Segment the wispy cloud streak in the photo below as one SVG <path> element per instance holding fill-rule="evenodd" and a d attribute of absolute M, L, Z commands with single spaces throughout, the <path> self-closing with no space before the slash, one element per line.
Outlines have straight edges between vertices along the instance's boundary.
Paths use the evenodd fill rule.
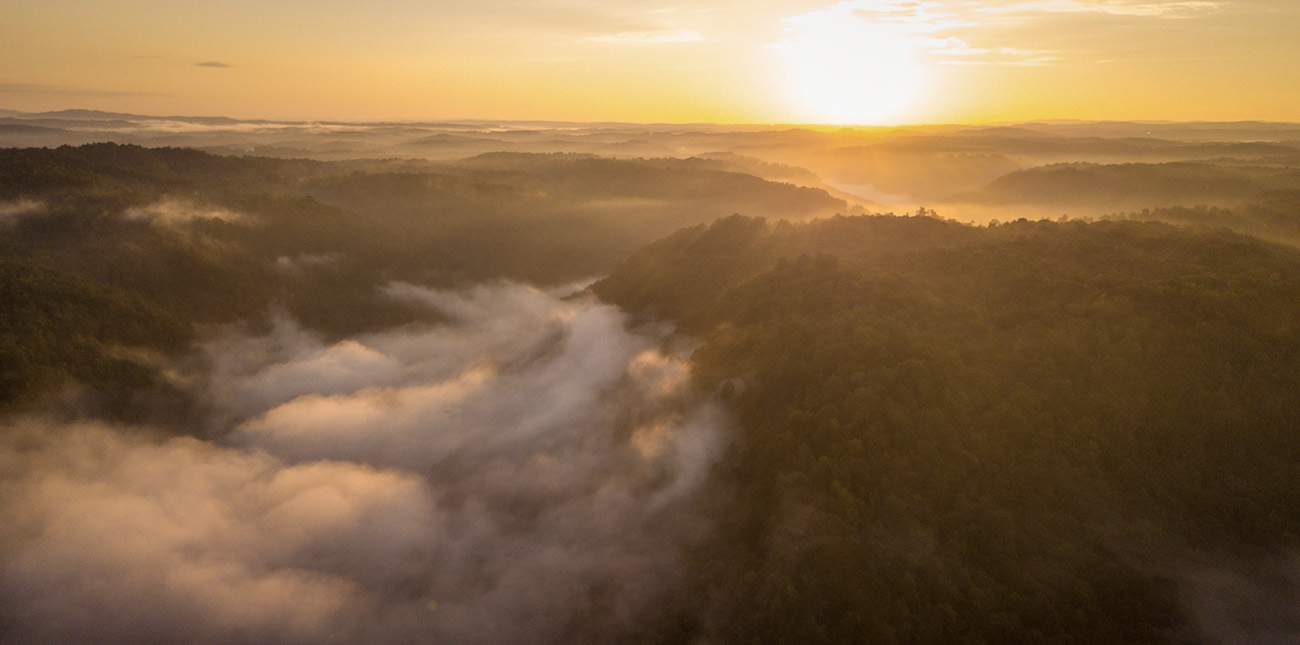
<path fill-rule="evenodd" d="M 1054 16 L 1090 13 L 1134 20 L 1185 19 L 1212 15 L 1221 10 L 1224 3 L 1206 0 L 1182 0 L 1133 2 L 1121 0 L 1037 0 L 1004 2 L 973 0 L 940 3 L 930 0 L 845 0 L 815 12 L 785 19 L 788 30 L 795 29 L 813 16 L 836 14 L 847 20 L 859 20 L 867 27 L 863 33 L 888 33 L 891 38 L 903 39 L 918 51 L 940 64 L 957 65 L 1043 65 L 1066 60 L 1063 52 L 1006 44 L 1007 32 L 1003 31 L 996 38 L 1004 42 L 984 44 L 979 42 L 993 37 L 988 28 L 1013 23 L 1027 29 Z"/>
<path fill-rule="evenodd" d="M 700 42 L 706 40 L 698 31 L 686 30 L 651 30 L 646 31 L 619 32 L 619 33 L 588 37 L 586 40 L 594 42 L 640 44 L 666 44 Z"/>

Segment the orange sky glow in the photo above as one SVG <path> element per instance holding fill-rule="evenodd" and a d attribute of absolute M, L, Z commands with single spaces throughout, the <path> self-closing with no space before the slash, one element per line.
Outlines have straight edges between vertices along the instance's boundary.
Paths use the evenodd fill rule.
<path fill-rule="evenodd" d="M 6 5 L 0 27 L 0 108 L 27 111 L 85 108 L 157 114 L 314 119 L 395 119 L 462 118 L 658 122 L 891 124 L 1056 119 L 1261 120 L 1300 121 L 1300 3 L 1293 0 L 671 0 L 485 0 L 475 3 L 404 0 L 282 0 L 205 3 L 178 1 L 0 0 Z"/>

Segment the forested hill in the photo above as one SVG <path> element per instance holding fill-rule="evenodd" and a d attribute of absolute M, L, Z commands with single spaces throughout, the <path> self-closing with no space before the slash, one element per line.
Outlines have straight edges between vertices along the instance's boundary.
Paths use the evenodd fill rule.
<path fill-rule="evenodd" d="M 498 278 L 557 283 L 603 274 L 640 246 L 680 228 L 734 213 L 810 217 L 845 212 L 849 205 L 821 190 L 765 180 L 745 173 L 700 167 L 699 160 L 578 158 L 568 155 L 493 155 L 456 162 L 387 159 L 339 162 L 223 156 L 182 148 L 152 148 L 106 143 L 51 149 L 0 149 L 0 226 L 18 255 L 78 253 L 76 233 L 94 230 L 101 246 L 130 244 L 122 238 L 141 235 L 154 222 L 208 241 L 207 256 L 217 247 L 280 257 L 334 254 L 392 276 L 445 283 Z M 239 261 L 239 267 L 256 266 L 257 262 Z"/>
<path fill-rule="evenodd" d="M 642 245 L 679 228 L 733 213 L 826 215 L 844 210 L 846 203 L 822 191 L 711 168 L 684 159 L 621 160 L 563 155 L 494 155 L 458 162 L 367 160 L 342 162 L 223 156 L 195 150 L 100 143 L 76 147 L 0 149 L 0 263 L 7 263 L 2 288 L 21 287 L 25 300 L 3 303 L 11 309 L 0 324 L 0 411 L 30 403 L 70 382 L 100 390 L 113 384 L 107 376 L 129 364 L 120 351 L 108 362 L 99 346 L 143 342 L 152 350 L 152 339 L 103 338 L 79 331 L 93 307 L 59 309 L 68 302 L 101 302 L 98 315 L 117 324 L 137 312 L 163 312 L 192 333 L 192 326 L 258 320 L 281 310 L 305 326 L 334 338 L 428 319 L 431 313 L 385 295 L 384 286 L 397 280 L 446 287 L 486 280 L 519 280 L 542 285 L 565 283 L 603 274 Z M 116 387 L 121 408 L 131 388 Z"/>
<path fill-rule="evenodd" d="M 86 193 L 127 196 L 128 190 L 153 195 L 172 190 L 196 191 L 205 188 L 212 190 L 236 187 L 245 190 L 266 190 L 289 181 L 326 172 L 330 164 L 313 161 L 221 156 L 186 148 L 145 148 L 140 146 L 99 143 L 75 147 L 11 149 L 0 149 L 0 199 L 23 197 L 55 198 Z"/>
<path fill-rule="evenodd" d="M 670 640 L 702 635 L 740 642 L 1238 642 L 1295 628 L 1295 581 L 1259 583 L 1248 571 L 1284 569 L 1285 554 L 1300 547 L 1300 477 L 1300 252 L 1242 236 L 1137 222 L 1027 222 L 981 229 L 925 217 L 834 218 L 797 225 L 736 216 L 679 232 L 640 251 L 593 288 L 598 295 L 644 315 L 671 318 L 705 339 L 693 358 L 699 383 L 727 397 L 741 424 L 735 444 L 717 472 L 737 497 L 719 513 L 723 526 L 717 548 L 698 555 L 699 581 L 661 625 Z"/>
<path fill-rule="evenodd" d="M 185 349 L 193 330 L 173 315 L 132 294 L 28 264 L 0 259 L 0 394 L 0 411 L 21 400 L 30 406 L 70 381 L 88 386 L 81 404 L 96 406 L 101 412 L 116 416 L 131 412 L 131 400 L 145 396 L 177 405 L 180 398 L 145 361 L 138 360 L 142 351 L 172 356 Z"/>

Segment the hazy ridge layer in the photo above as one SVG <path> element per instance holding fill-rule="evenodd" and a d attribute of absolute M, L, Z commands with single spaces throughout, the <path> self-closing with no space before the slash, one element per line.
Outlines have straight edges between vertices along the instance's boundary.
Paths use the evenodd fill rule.
<path fill-rule="evenodd" d="M 39 114 L 14 113 L 0 118 L 0 145 L 49 147 L 109 141 L 152 147 L 184 147 L 231 155 L 329 160 L 400 159 L 458 162 L 480 155 L 561 154 L 622 159 L 695 159 L 694 163 L 823 190 L 872 211 L 912 212 L 919 206 L 938 209 L 948 217 L 981 222 L 1029 217 L 1088 216 L 1169 206 L 1242 206 L 1269 190 L 1294 190 L 1300 155 L 1300 127 L 1293 123 L 1245 122 L 1051 121 L 982 125 L 917 125 L 902 127 L 516 122 L 307 122 L 159 116 L 65 111 Z M 733 211 L 751 215 L 780 216 L 751 210 L 739 201 Z"/>
<path fill-rule="evenodd" d="M 641 245 L 680 227 L 742 210 L 773 215 L 823 216 L 846 210 L 845 202 L 816 189 L 769 181 L 703 160 L 617 160 L 571 155 L 496 154 L 452 164 L 405 160 L 324 162 L 302 159 L 222 156 L 195 150 L 100 143 L 73 147 L 0 150 L 0 256 L 12 265 L 6 276 L 20 282 L 39 282 L 34 299 L 66 300 L 57 284 L 77 282 L 141 301 L 134 310 L 161 309 L 183 325 L 209 325 L 262 320 L 278 306 L 304 325 L 335 337 L 437 318 L 437 314 L 382 295 L 383 286 L 395 280 L 452 287 L 501 278 L 556 285 L 600 275 Z M 86 351 L 57 355 L 95 315 L 84 311 L 54 312 L 15 301 L 6 353 L 24 357 L 0 394 L 0 406 L 28 399 L 31 383 L 57 384 L 65 375 L 108 385 Z M 144 336 L 132 343 L 174 355 L 178 348 L 166 335 Z M 95 312 L 123 327 L 131 314 L 119 308 Z M 120 390 L 114 399 L 132 398 Z"/>

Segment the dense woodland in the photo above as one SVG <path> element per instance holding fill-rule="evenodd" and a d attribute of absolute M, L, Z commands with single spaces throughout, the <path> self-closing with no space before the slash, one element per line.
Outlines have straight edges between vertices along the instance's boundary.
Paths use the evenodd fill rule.
<path fill-rule="evenodd" d="M 821 191 L 766 181 L 704 160 L 614 161 L 574 155 L 486 155 L 453 165 L 403 161 L 327 162 L 220 156 L 187 149 L 97 144 L 75 147 L 0 150 L 0 261 L 5 261 L 5 288 L 15 293 L 4 334 L 4 351 L 23 358 L 6 370 L 0 407 L 30 400 L 36 383 L 47 386 L 62 376 L 107 386 L 103 352 L 69 348 L 142 342 L 147 349 L 174 354 L 182 349 L 171 332 L 129 339 L 98 331 L 102 326 L 123 327 L 143 310 L 146 324 L 163 313 L 190 336 L 196 326 L 255 321 L 280 308 L 309 327 L 335 337 L 428 319 L 432 313 L 383 297 L 378 288 L 394 279 L 449 286 L 499 278 L 551 284 L 599 276 L 639 246 L 680 227 L 726 215 L 735 207 L 766 213 L 828 214 L 844 209 L 845 203 Z M 100 302 L 132 304 L 97 308 L 82 302 L 94 296 Z"/>
<path fill-rule="evenodd" d="M 736 498 L 722 510 L 721 547 L 699 554 L 701 575 L 672 624 L 671 641 L 689 634 L 740 642 L 1176 642 L 1188 637 L 1179 572 L 1200 552 L 1252 553 L 1300 546 L 1300 482 L 1293 474 L 1300 451 L 1300 252 L 1223 231 L 1194 232 L 1153 223 L 1017 222 L 979 229 L 925 217 L 834 218 L 801 225 L 736 217 L 677 233 L 644 249 L 593 288 L 601 296 L 647 315 L 671 317 L 706 340 L 694 356 L 700 385 L 729 399 L 744 431 L 719 469 Z"/>
<path fill-rule="evenodd" d="M 221 324 L 265 325 L 279 311 L 328 338 L 437 320 L 434 314 L 380 294 L 391 280 L 453 287 L 496 278 L 553 284 L 609 274 L 590 290 L 642 321 L 670 321 L 700 343 L 691 360 L 698 395 L 721 399 L 737 423 L 703 504 L 717 525 L 690 554 L 687 583 L 649 617 L 637 639 L 655 642 L 1097 643 L 1206 641 L 1198 613 L 1208 595 L 1193 574 L 1207 563 L 1275 562 L 1300 548 L 1300 250 L 1274 241 L 1295 239 L 1298 203 L 1285 178 L 1192 164 L 1140 166 L 1068 165 L 1005 177 L 982 193 L 1008 200 L 1038 190 L 1080 200 L 1101 183 L 1138 181 L 1154 200 L 1194 185 L 1209 192 L 1250 190 L 1250 201 L 1229 206 L 1166 207 L 1115 214 L 1104 221 L 1023 220 L 977 226 L 946 220 L 925 209 L 912 216 L 838 216 L 849 204 L 823 190 L 762 179 L 746 171 L 799 176 L 799 169 L 731 157 L 617 160 L 586 155 L 488 154 L 457 162 L 304 160 L 222 156 L 185 149 L 96 144 L 73 148 L 0 150 L 0 408 L 10 414 L 57 406 L 115 420 L 151 420 L 188 433 L 182 421 L 199 402 L 163 376 L 165 366 L 193 360 L 194 342 Z M 1268 632 L 1268 619 L 1223 609 L 1240 636 Z"/>

